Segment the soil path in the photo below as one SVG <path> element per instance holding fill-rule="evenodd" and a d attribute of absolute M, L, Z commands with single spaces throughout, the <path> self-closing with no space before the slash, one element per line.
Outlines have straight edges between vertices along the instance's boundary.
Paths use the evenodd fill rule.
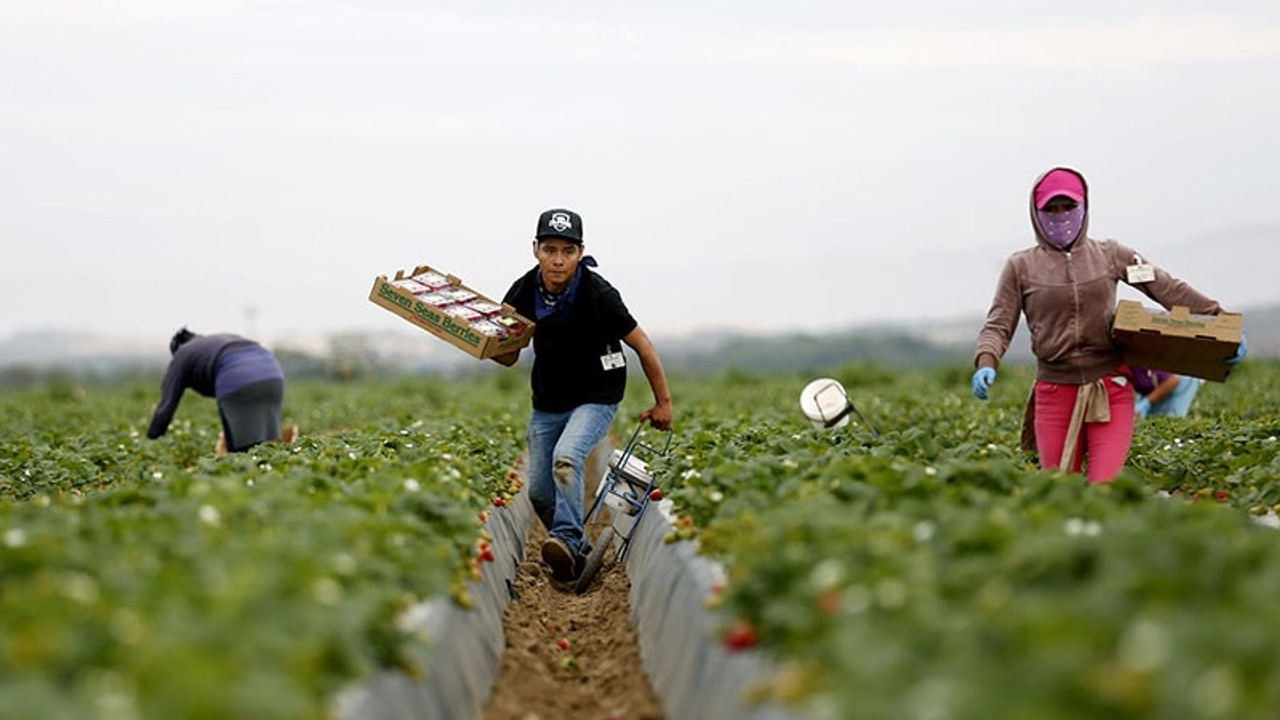
<path fill-rule="evenodd" d="M 614 562 L 602 570 L 596 583 L 583 595 L 576 595 L 571 587 L 554 581 L 540 562 L 540 547 L 547 533 L 536 517 L 531 525 L 525 559 L 514 582 L 515 596 L 504 613 L 504 629 L 507 645 L 493 693 L 481 716 L 482 720 L 661 720 L 665 717 L 643 671 L 636 636 L 630 623 L 629 582 L 623 565 Z M 589 473 L 587 498 L 593 497 L 601 465 L 597 462 L 588 465 L 598 469 Z"/>

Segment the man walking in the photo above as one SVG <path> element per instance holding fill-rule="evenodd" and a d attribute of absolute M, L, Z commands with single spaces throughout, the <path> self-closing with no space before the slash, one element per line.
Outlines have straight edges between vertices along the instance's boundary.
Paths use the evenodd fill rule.
<path fill-rule="evenodd" d="M 532 248 L 538 265 L 515 281 L 503 300 L 536 323 L 532 345 L 535 356 L 531 379 L 533 408 L 528 430 L 530 498 L 537 515 L 550 534 L 541 549 L 542 558 L 558 581 L 571 582 L 579 575 L 590 544 L 583 534 L 584 466 L 590 450 L 607 434 L 624 393 L 627 374 L 623 342 L 635 352 L 654 395 L 654 404 L 639 417 L 659 430 L 670 430 L 673 418 L 672 400 L 657 350 L 623 303 L 620 293 L 594 270 L 595 259 L 584 255 L 582 220 L 578 214 L 568 209 L 551 209 L 540 215 Z M 520 350 L 493 358 L 507 367 L 516 363 Z"/>

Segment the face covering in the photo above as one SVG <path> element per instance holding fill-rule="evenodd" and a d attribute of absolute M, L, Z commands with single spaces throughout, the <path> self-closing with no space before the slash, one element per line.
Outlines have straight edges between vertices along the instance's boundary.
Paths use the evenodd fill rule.
<path fill-rule="evenodd" d="M 1071 245 L 1077 238 L 1082 227 L 1085 213 L 1085 207 L 1083 202 L 1073 209 L 1062 213 L 1050 213 L 1043 210 L 1037 210 L 1039 221 L 1049 242 L 1060 249 L 1064 249 Z"/>

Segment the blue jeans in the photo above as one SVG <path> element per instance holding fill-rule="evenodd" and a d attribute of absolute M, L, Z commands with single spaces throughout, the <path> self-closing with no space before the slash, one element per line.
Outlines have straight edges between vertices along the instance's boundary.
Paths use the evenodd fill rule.
<path fill-rule="evenodd" d="M 618 405 L 584 404 L 566 412 L 556 413 L 533 410 L 528 429 L 530 497 L 534 510 L 550 535 L 564 541 L 573 553 L 586 553 L 589 548 L 583 537 L 584 468 L 587 457 L 596 444 L 604 438 L 611 426 Z"/>
<path fill-rule="evenodd" d="M 1197 378 L 1182 375 L 1180 381 L 1171 394 L 1163 400 L 1151 406 L 1149 416 L 1164 415 L 1179 417 L 1185 417 L 1203 381 Z"/>

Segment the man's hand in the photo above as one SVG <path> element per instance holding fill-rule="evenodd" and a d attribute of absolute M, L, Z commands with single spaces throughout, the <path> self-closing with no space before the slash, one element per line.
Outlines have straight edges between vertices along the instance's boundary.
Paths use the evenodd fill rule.
<path fill-rule="evenodd" d="M 671 403 L 669 402 L 659 403 L 644 412 L 640 417 L 640 423 L 648 421 L 653 428 L 662 431 L 670 431 L 673 421 L 673 409 Z"/>
<path fill-rule="evenodd" d="M 507 353 L 498 355 L 491 356 L 491 360 L 502 365 L 510 367 L 516 363 L 520 354 L 520 348 Z"/>

